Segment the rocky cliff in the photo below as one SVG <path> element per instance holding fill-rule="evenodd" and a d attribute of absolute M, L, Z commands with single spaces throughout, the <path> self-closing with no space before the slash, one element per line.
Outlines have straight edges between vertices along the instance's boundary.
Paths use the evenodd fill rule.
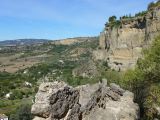
<path fill-rule="evenodd" d="M 58 40 L 54 40 L 54 41 L 50 43 L 57 45 L 70 45 L 78 43 L 83 43 L 81 42 L 89 41 L 93 39 L 96 39 L 98 37 L 76 37 L 78 38 L 74 37 L 76 38 L 70 38 Z"/>
<path fill-rule="evenodd" d="M 153 39 L 160 34 L 160 7 L 155 7 L 154 9 L 147 11 L 146 15 L 132 18 L 121 19 L 120 21 L 120 25 L 117 27 L 112 27 L 107 24 L 106 23 L 105 28 L 103 32 L 101 32 L 99 42 L 99 50 L 93 52 L 94 59 L 99 60 L 107 60 L 111 68 L 117 70 L 125 70 L 129 68 L 133 68 L 135 65 L 138 58 L 142 56 L 141 52 L 143 48 L 149 46 Z"/>
<path fill-rule="evenodd" d="M 43 83 L 40 85 L 38 93 L 37 93 L 35 98 L 35 102 L 32 107 L 32 112 L 35 116 L 34 120 L 137 120 L 139 117 L 139 108 L 137 104 L 133 102 L 133 93 L 124 90 L 117 85 L 116 84 L 112 84 L 108 88 L 106 80 L 102 80 L 101 82 L 93 85 L 85 85 L 74 88 L 68 85 L 63 82 L 45 83 Z"/>

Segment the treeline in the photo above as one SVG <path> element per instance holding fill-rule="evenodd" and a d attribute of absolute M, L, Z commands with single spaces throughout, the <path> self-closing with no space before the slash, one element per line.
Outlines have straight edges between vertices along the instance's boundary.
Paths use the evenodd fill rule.
<path fill-rule="evenodd" d="M 148 6 L 148 10 L 151 10 L 158 6 L 160 6 L 160 0 L 159 0 L 155 2 L 151 2 Z"/>
<path fill-rule="evenodd" d="M 138 17 L 142 17 L 146 15 L 148 12 L 149 11 L 153 10 L 154 8 L 160 6 L 160 0 L 157 0 L 159 1 L 149 3 L 146 11 L 139 12 L 134 15 L 132 15 L 130 14 L 121 16 L 118 20 L 117 17 L 114 15 L 110 17 L 109 18 L 107 24 L 106 22 L 106 26 L 108 26 L 112 28 L 115 27 L 119 27 L 121 24 L 121 20 L 125 19 L 128 20 Z"/>

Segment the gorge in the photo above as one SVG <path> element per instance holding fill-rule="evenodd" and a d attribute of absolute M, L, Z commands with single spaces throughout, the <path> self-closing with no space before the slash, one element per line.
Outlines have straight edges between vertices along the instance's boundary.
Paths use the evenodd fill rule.
<path fill-rule="evenodd" d="M 149 47 L 149 46 L 152 42 L 160 33 L 160 7 L 158 6 L 157 6 L 149 10 L 143 15 L 135 16 L 136 17 L 124 18 L 122 17 L 119 22 L 120 22 L 118 26 L 114 25 L 111 26 L 112 23 L 106 23 L 105 27 L 103 32 L 101 32 L 99 42 L 99 50 L 95 51 L 94 51 L 93 55 L 96 60 L 107 60 L 109 65 L 112 69 L 118 70 L 122 70 L 122 71 L 126 70 L 130 68 L 134 68 L 135 65 L 138 59 L 138 58 L 143 57 L 141 53 L 143 48 Z"/>

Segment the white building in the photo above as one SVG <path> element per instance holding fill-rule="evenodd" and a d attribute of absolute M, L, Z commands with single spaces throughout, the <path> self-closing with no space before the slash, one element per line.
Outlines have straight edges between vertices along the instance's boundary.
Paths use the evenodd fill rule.
<path fill-rule="evenodd" d="M 25 86 L 32 87 L 32 84 L 26 81 L 25 82 Z"/>
<path fill-rule="evenodd" d="M 4 114 L 0 114 L 0 120 L 8 120 L 8 116 L 7 116 Z"/>
<path fill-rule="evenodd" d="M 6 99 L 10 98 L 11 93 L 7 93 L 5 96 L 5 98 L 8 98 Z"/>

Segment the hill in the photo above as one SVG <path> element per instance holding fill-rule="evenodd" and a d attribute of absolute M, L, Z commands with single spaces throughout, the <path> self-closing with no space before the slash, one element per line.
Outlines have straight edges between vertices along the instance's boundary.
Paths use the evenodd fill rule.
<path fill-rule="evenodd" d="M 13 46 L 26 45 L 40 44 L 50 41 L 46 39 L 17 39 L 15 40 L 8 40 L 0 41 L 0 46 Z"/>
<path fill-rule="evenodd" d="M 91 37 L 86 39 L 84 38 L 79 42 L 75 42 L 72 44 L 66 45 L 60 44 L 56 44 L 55 41 L 51 41 L 45 42 L 41 44 L 27 45 L 17 45 L 17 48 L 11 47 L 5 49 L 1 49 L 0 52 L 1 59 L 0 60 L 0 92 L 0 113 L 4 113 L 8 115 L 13 114 L 20 105 L 24 103 L 32 104 L 32 100 L 37 90 L 38 85 L 42 82 L 52 81 L 59 80 L 63 80 L 72 85 L 76 86 L 80 84 L 84 84 L 91 81 L 91 79 L 85 78 L 83 79 L 79 77 L 72 77 L 72 70 L 83 63 L 87 62 L 91 57 L 92 51 L 98 47 L 98 37 Z"/>
<path fill-rule="evenodd" d="M 143 120 L 155 120 L 160 119 L 160 36 L 160 1 L 149 4 L 148 10 L 138 13 L 134 16 L 123 16 L 117 20 L 115 15 L 110 17 L 99 37 L 89 37 L 71 38 L 41 43 L 21 45 L 2 46 L 0 50 L 0 98 L 0 113 L 4 113 L 10 116 L 11 120 L 20 120 L 24 117 L 32 118 L 30 106 L 34 103 L 39 105 L 33 105 L 33 109 L 32 113 L 36 116 L 35 119 L 40 119 L 39 117 L 50 119 L 72 118 L 77 117 L 80 119 L 84 118 L 89 119 L 108 118 L 107 114 L 114 119 L 127 119 L 127 116 L 137 120 L 139 116 Z M 127 94 L 123 94 L 124 89 L 119 88 L 121 87 L 134 93 L 134 95 L 127 91 Z M 83 101 L 88 104 L 84 107 L 83 107 L 79 100 Z M 106 83 L 115 83 L 121 86 L 113 84 L 109 87 L 107 87 Z M 127 110 L 125 108 L 132 103 L 137 107 L 130 106 Z M 138 111 L 138 107 L 136 104 L 137 102 L 141 111 Z M 38 90 L 38 93 L 35 100 L 35 95 Z M 133 116 L 129 110 L 133 110 Z M 81 99 L 82 96 L 87 98 L 85 99 Z M 85 96 L 87 94 L 91 97 Z M 40 84 L 39 90 L 37 89 Z M 114 105 L 119 105 L 118 107 Z"/>

